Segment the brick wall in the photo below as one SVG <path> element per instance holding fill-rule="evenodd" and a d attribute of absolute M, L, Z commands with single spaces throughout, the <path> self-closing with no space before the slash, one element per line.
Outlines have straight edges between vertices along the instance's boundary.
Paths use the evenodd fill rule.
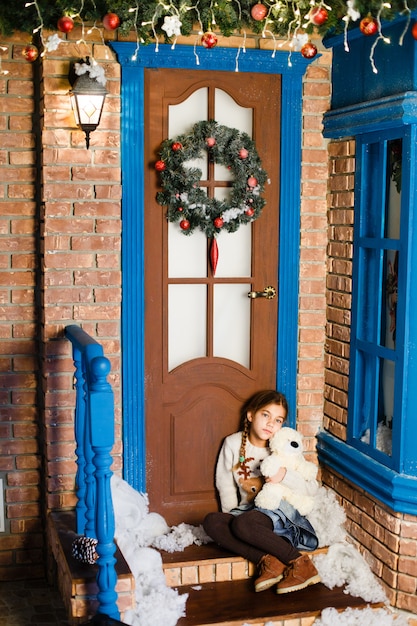
<path fill-rule="evenodd" d="M 0 277 L 1 283 L 0 334 L 1 366 L 0 475 L 6 482 L 6 533 L 0 533 L 0 580 L 41 577 L 44 573 L 44 515 L 48 510 L 74 507 L 73 368 L 69 344 L 63 337 L 64 326 L 75 322 L 102 343 L 112 365 L 110 380 L 115 391 L 116 419 L 115 471 L 121 470 L 120 344 L 121 261 L 120 257 L 121 207 L 119 114 L 120 110 L 120 68 L 113 54 L 94 30 L 85 43 L 78 43 L 82 33 L 74 29 L 56 51 L 49 52 L 33 66 L 23 59 L 22 50 L 31 38 L 26 33 L 0 39 L 2 65 L 0 77 Z M 298 393 L 300 425 L 312 451 L 315 444 L 314 436 L 322 419 L 325 310 L 325 283 L 327 160 L 326 142 L 321 135 L 322 115 L 329 105 L 331 54 L 323 50 L 323 55 L 309 67 L 304 82 L 300 304 L 300 340 Z M 68 74 L 70 62 L 88 54 L 105 66 L 108 94 L 100 126 L 91 136 L 91 149 L 86 151 L 83 133 L 76 128 L 70 106 Z M 272 48 L 272 42 L 248 35 L 246 46 Z M 220 38 L 219 45 L 240 46 L 240 37 Z M 177 42 L 194 45 L 194 38 Z"/>

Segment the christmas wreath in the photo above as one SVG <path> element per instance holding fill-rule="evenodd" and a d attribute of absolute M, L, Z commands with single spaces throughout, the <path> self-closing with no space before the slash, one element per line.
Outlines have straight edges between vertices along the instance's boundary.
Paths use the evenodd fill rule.
<path fill-rule="evenodd" d="M 213 238 L 222 230 L 234 232 L 242 225 L 253 221 L 259 217 L 265 202 L 261 195 L 267 180 L 267 174 L 263 168 L 252 139 L 247 134 L 236 129 L 221 125 L 213 120 L 197 122 L 190 133 L 181 135 L 174 139 L 167 139 L 162 143 L 159 160 L 155 164 L 155 168 L 159 172 L 163 191 L 157 193 L 157 203 L 167 207 L 167 219 L 171 222 L 178 222 L 184 234 L 189 235 L 196 229 L 203 231 L 207 238 Z M 200 185 L 202 172 L 199 168 L 186 166 L 187 161 L 200 158 L 206 150 L 210 161 L 224 165 L 230 169 L 234 177 L 228 199 L 210 198 Z"/>

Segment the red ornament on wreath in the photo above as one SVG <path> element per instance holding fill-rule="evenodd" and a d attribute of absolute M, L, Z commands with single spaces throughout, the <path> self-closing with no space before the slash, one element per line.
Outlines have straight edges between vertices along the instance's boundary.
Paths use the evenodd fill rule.
<path fill-rule="evenodd" d="M 73 29 L 74 25 L 74 23 L 73 19 L 69 16 L 63 16 L 58 20 L 57 25 L 58 30 L 64 33 L 68 33 L 69 32 Z"/>
<path fill-rule="evenodd" d="M 172 145 L 172 150 L 175 152 L 182 149 L 183 147 L 182 143 L 178 142 L 174 142 Z"/>
<path fill-rule="evenodd" d="M 214 223 L 215 228 L 217 228 L 219 229 L 223 227 L 224 223 L 224 221 L 222 217 L 218 217 L 216 218 L 215 218 L 213 223 Z"/>
<path fill-rule="evenodd" d="M 22 53 L 27 62 L 33 62 L 37 59 L 39 55 L 39 51 L 37 47 L 33 44 L 29 44 L 23 49 Z"/>
<path fill-rule="evenodd" d="M 311 42 L 307 42 L 307 43 L 303 45 L 301 49 L 301 53 L 303 57 L 309 59 L 314 58 L 317 54 L 317 47 Z"/>
<path fill-rule="evenodd" d="M 242 147 L 239 151 L 239 158 L 244 159 L 246 159 L 249 155 L 249 153 L 247 149 L 243 148 Z"/>
<path fill-rule="evenodd" d="M 179 225 L 181 229 L 185 231 L 190 229 L 190 224 L 189 220 L 185 219 L 184 219 L 180 221 Z"/>
<path fill-rule="evenodd" d="M 257 186 L 258 182 L 256 178 L 252 176 L 248 178 L 247 182 L 249 187 L 253 188 Z"/>
<path fill-rule="evenodd" d="M 262 3 L 258 3 L 251 7 L 251 14 L 252 18 L 256 21 L 260 21 L 264 19 L 267 14 L 268 10 L 266 6 Z"/>
<path fill-rule="evenodd" d="M 373 35 L 377 32 L 378 28 L 378 25 L 375 19 L 370 15 L 368 15 L 362 19 L 359 26 L 360 30 L 364 35 L 368 36 Z"/>
<path fill-rule="evenodd" d="M 161 172 L 165 170 L 166 169 L 166 165 L 164 161 L 160 160 L 158 160 L 157 162 L 156 160 L 155 167 L 156 171 Z"/>
<path fill-rule="evenodd" d="M 247 208 L 245 212 L 247 216 L 252 217 L 254 214 L 254 209 L 250 207 L 248 208 Z"/>
<path fill-rule="evenodd" d="M 214 137 L 210 137 L 206 139 L 206 145 L 210 148 L 212 148 L 216 143 L 216 139 Z"/>
<path fill-rule="evenodd" d="M 201 42 L 203 46 L 204 47 L 208 49 L 214 48 L 217 45 L 218 41 L 216 34 L 210 31 L 208 31 L 202 35 Z"/>

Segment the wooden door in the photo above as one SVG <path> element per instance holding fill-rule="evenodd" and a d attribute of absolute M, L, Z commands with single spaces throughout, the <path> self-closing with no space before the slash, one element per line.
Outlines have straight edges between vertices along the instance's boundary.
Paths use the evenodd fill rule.
<path fill-rule="evenodd" d="M 208 72 L 196 70 L 146 69 L 145 75 L 145 355 L 146 489 L 149 495 L 151 509 L 162 514 L 171 525 L 182 522 L 199 523 L 207 512 L 217 508 L 214 479 L 216 457 L 223 438 L 239 428 L 239 407 L 249 395 L 262 388 L 275 388 L 276 381 L 277 299 L 249 299 L 247 295 L 250 290 L 262 291 L 268 285 L 278 288 L 278 236 L 281 84 L 279 75 L 247 73 Z M 237 124 L 249 123 L 256 147 L 269 178 L 264 195 L 267 202 L 259 219 L 232 234 L 224 233 L 219 238 L 219 265 L 214 277 L 207 259 L 207 241 L 202 233 L 184 237 L 176 225 L 167 223 L 164 208 L 156 203 L 155 197 L 160 188 L 154 165 L 162 141 L 191 129 L 194 122 L 215 119 L 220 124 L 238 128 Z M 189 102 L 193 102 L 190 114 L 177 115 Z M 184 254 L 185 262 L 177 261 Z"/>

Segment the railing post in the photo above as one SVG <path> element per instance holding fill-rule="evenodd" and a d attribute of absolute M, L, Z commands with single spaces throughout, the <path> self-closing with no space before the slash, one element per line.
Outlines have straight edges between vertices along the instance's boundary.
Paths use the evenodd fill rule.
<path fill-rule="evenodd" d="M 117 606 L 117 593 L 115 589 L 117 582 L 115 567 L 116 560 L 114 556 L 116 548 L 114 541 L 115 522 L 111 496 L 110 480 L 112 475 L 111 467 L 112 463 L 111 451 L 114 444 L 114 401 L 112 389 L 106 378 L 110 370 L 110 361 L 101 355 L 91 360 L 91 379 L 89 399 L 89 408 L 91 444 L 94 453 L 93 462 L 95 469 L 96 490 L 95 497 L 95 528 L 98 541 L 97 550 L 99 557 L 97 562 L 98 568 L 97 581 L 99 589 L 98 597 L 99 603 L 99 612 L 118 619 L 119 613 Z"/>
<path fill-rule="evenodd" d="M 76 509 L 76 529 L 78 534 L 84 534 L 86 522 L 86 514 L 85 493 L 86 491 L 85 482 L 84 436 L 86 405 L 85 386 L 83 360 L 81 351 L 75 346 L 73 346 L 73 359 L 75 371 L 74 376 L 74 388 L 76 392 L 76 402 L 75 409 L 74 430 L 76 446 L 75 449 L 77 469 L 75 481 L 75 485 L 77 498 Z"/>

